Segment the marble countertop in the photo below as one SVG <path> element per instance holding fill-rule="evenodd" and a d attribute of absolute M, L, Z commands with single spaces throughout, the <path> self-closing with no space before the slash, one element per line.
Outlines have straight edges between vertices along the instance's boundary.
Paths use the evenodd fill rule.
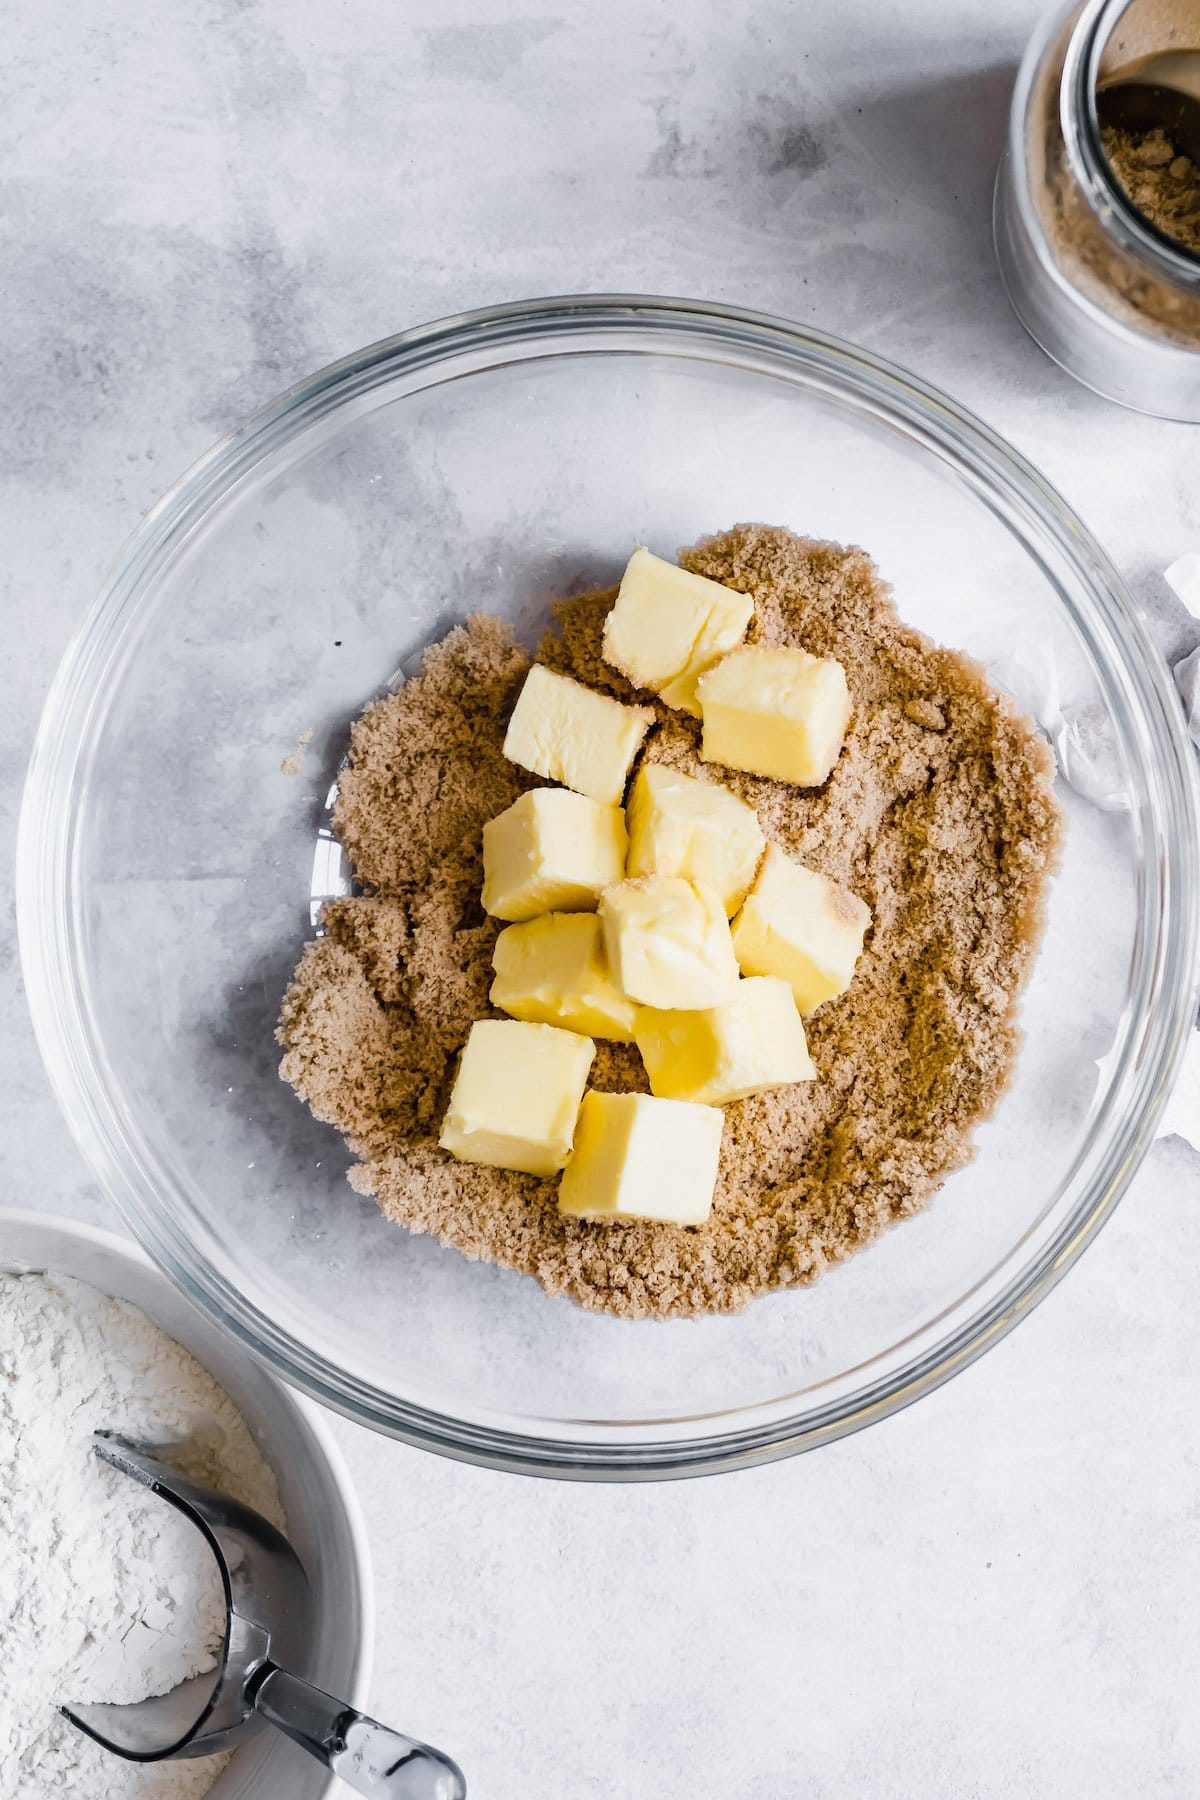
<path fill-rule="evenodd" d="M 21 775 L 54 664 L 125 535 L 175 474 L 241 417 L 317 365 L 401 327 L 474 304 L 540 293 L 622 288 L 729 299 L 824 325 L 909 365 L 977 410 L 1039 465 L 1107 544 L 1171 653 L 1200 635 L 1163 589 L 1157 572 L 1200 539 L 1200 439 L 1195 428 L 1142 419 L 1091 397 L 1040 356 L 1008 310 L 990 250 L 990 192 L 1015 65 L 1039 9 L 1029 0 L 908 0 L 612 1 L 601 9 L 535 0 L 447 0 L 436 10 L 382 0 L 212 0 L 192 9 L 80 0 L 13 15 L 4 58 L 4 437 L 0 456 L 7 678 L 0 728 L 4 930 L 0 933 L 1 1198 L 113 1223 L 56 1110 L 34 1048 L 20 985 L 9 893 Z M 461 1759 L 476 1800 L 797 1800 L 947 1796 L 1193 1796 L 1200 1780 L 1195 1597 L 1200 1568 L 1195 1372 L 1200 1363 L 1200 1156 L 1176 1136 L 1156 1143 L 1111 1226 L 1040 1311 L 978 1364 L 906 1414 L 801 1460 L 715 1480 L 636 1489 L 553 1485 L 462 1468 L 337 1425 L 367 1512 L 378 1577 L 377 1710 Z"/>

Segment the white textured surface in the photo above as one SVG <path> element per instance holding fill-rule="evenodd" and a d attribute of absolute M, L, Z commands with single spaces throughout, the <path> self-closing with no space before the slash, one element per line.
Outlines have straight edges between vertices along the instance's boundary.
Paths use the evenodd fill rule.
<path fill-rule="evenodd" d="M 0 453 L 7 680 L 0 725 L 4 856 L 10 856 L 22 768 L 54 661 L 127 530 L 208 441 L 297 376 L 392 329 L 468 305 L 544 292 L 621 286 L 732 299 L 821 323 L 908 363 L 976 408 L 1040 465 L 1107 543 L 1173 657 L 1200 635 L 1158 573 L 1200 536 L 1200 434 L 1118 411 L 1074 386 L 1032 348 L 1008 311 L 990 255 L 989 196 L 1013 66 L 1038 10 L 1026 1 L 730 0 L 615 0 L 603 7 L 451 0 L 436 9 L 390 0 L 208 0 L 199 10 L 83 0 L 21 10 L 7 29 L 3 65 L 4 438 Z M 550 1486 L 462 1469 L 341 1428 L 372 1526 L 381 1608 L 375 1701 L 383 1716 L 454 1751 L 471 1775 L 473 1800 L 755 1800 L 1193 1796 L 1200 1777 L 1196 1647 L 1200 1157 L 1174 1137 L 1156 1145 L 1112 1226 L 1043 1309 L 981 1363 L 903 1417 L 804 1460 L 720 1480 L 639 1490 Z M 60 1122 L 32 1046 L 8 923 L 0 934 L 1 1194 L 99 1220 L 106 1213 Z"/>

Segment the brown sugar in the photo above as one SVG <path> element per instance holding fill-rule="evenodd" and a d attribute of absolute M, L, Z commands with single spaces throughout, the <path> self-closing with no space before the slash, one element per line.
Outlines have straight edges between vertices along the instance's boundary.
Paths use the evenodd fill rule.
<path fill-rule="evenodd" d="M 1162 129 L 1136 133 L 1107 126 L 1102 132 L 1103 150 L 1128 199 L 1159 231 L 1187 249 L 1200 255 L 1200 170 L 1189 156 L 1180 153 Z"/>
<path fill-rule="evenodd" d="M 326 907 L 326 935 L 307 946 L 281 1010 L 282 1073 L 318 1117 L 338 1127 L 359 1158 L 350 1180 L 392 1219 L 464 1252 L 533 1275 L 549 1293 L 628 1317 L 736 1310 L 761 1291 L 809 1282 L 927 1203 L 948 1175 L 971 1157 L 971 1133 L 1006 1088 L 1019 1047 L 1016 1000 L 1033 959 L 1060 829 L 1049 748 L 973 663 L 904 626 L 866 553 L 744 525 L 682 554 L 684 566 L 755 596 L 752 641 L 795 644 L 844 663 L 855 707 L 844 750 L 824 787 L 807 791 L 699 762 L 699 722 L 660 705 L 641 755 L 726 784 L 754 805 L 768 839 L 865 898 L 874 918 L 852 987 L 806 1021 L 818 1079 L 729 1105 L 714 1210 L 705 1226 L 587 1224 L 559 1216 L 554 1182 L 453 1161 L 435 1142 L 459 1052 L 473 1019 L 490 1016 L 491 953 L 500 925 L 479 910 L 482 825 L 534 782 L 502 756 L 504 726 L 529 660 L 496 620 L 477 616 L 427 652 L 423 672 L 356 722 L 334 820 L 364 892 Z M 600 636 L 612 591 L 563 603 L 541 659 L 593 686 L 627 698 L 634 691 L 600 659 Z M 646 1089 L 641 1063 L 632 1047 L 600 1043 L 591 1080 L 601 1089 Z"/>

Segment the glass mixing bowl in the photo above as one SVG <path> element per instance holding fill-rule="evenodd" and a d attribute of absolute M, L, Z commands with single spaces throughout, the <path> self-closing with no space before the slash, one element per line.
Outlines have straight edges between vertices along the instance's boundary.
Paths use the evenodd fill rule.
<path fill-rule="evenodd" d="M 709 1472 L 807 1448 L 878 1419 L 961 1369 L 1032 1307 L 1097 1232 L 1150 1141 L 1196 1005 L 1199 825 L 1190 750 L 1174 695 L 1120 580 L 1088 533 L 1034 470 L 951 401 L 874 356 L 786 322 L 698 303 L 611 296 L 501 307 L 408 332 L 336 364 L 284 396 L 207 455 L 150 513 L 68 652 L 49 697 L 28 780 L 19 847 L 20 931 L 30 1003 L 51 1078 L 88 1159 L 148 1250 L 188 1294 L 299 1387 L 365 1423 L 429 1448 L 505 1468 L 600 1479 Z M 414 653 L 471 609 L 503 613 L 532 641 L 554 596 L 615 580 L 635 541 L 664 552 L 744 518 L 865 545 L 891 580 L 904 618 L 981 659 L 1030 707 L 1054 680 L 1070 745 L 1087 738 L 1104 760 L 1104 808 L 1062 787 L 1069 828 L 1043 948 L 1022 1008 L 1026 1036 L 1015 1085 L 932 1207 L 811 1288 L 760 1298 L 739 1316 L 637 1324 L 585 1313 L 533 1283 L 397 1230 L 346 1184 L 347 1153 L 278 1079 L 274 1030 L 281 995 L 309 928 L 310 886 L 329 865 L 319 834 L 351 718 Z M 283 769 L 303 732 L 313 733 L 298 776 Z"/>

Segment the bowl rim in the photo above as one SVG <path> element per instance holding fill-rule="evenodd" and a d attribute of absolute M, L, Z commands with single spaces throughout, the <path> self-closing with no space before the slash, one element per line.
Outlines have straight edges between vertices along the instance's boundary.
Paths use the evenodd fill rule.
<path fill-rule="evenodd" d="M 210 449 L 154 506 L 133 534 L 63 657 L 46 701 L 26 781 L 17 836 L 17 912 L 22 961 L 37 1041 L 61 1107 L 88 1162 L 153 1260 L 197 1305 L 294 1386 L 355 1420 L 437 1453 L 507 1471 L 592 1480 L 662 1479 L 747 1466 L 809 1449 L 881 1419 L 931 1391 L 994 1344 L 1049 1292 L 1109 1218 L 1147 1149 L 1185 1049 L 1200 986 L 1200 792 L 1189 738 L 1165 665 L 1144 628 L 1124 581 L 1082 522 L 1030 463 L 970 411 L 898 365 L 823 332 L 768 314 L 710 302 L 628 294 L 558 296 L 477 309 L 400 332 L 339 360 L 291 387 Z M 1128 1103 L 1082 1198 L 1043 1238 L 1035 1255 L 953 1331 L 878 1380 L 797 1416 L 780 1413 L 782 1402 L 744 1407 L 725 1430 L 711 1431 L 712 1420 L 671 1421 L 673 1431 L 569 1420 L 573 1437 L 486 1414 L 472 1420 L 382 1391 L 327 1362 L 252 1304 L 198 1256 L 166 1210 L 104 1086 L 102 1049 L 90 1027 L 76 952 L 81 925 L 75 856 L 80 797 L 74 778 L 97 703 L 102 673 L 161 568 L 222 498 L 266 456 L 383 381 L 433 368 L 449 379 L 455 359 L 489 358 L 475 368 L 524 357 L 604 349 L 668 349 L 668 340 L 740 360 L 742 366 L 789 371 L 893 421 L 968 483 L 979 502 L 997 511 L 997 499 L 1085 582 L 1099 621 L 1116 649 L 1115 673 L 1155 754 L 1148 766 L 1162 816 L 1173 822 L 1173 856 L 1146 860 L 1138 939 L 1142 995 L 1152 983 L 1157 1005 L 1125 1039 L 1120 1071 Z M 703 1436 L 679 1435 L 688 1426 L 704 1426 Z M 1095 622 L 1076 617 L 1086 638 Z"/>
<path fill-rule="evenodd" d="M 297 1417 L 305 1429 L 313 1459 L 324 1464 L 340 1509 L 354 1573 L 357 1601 L 356 1654 L 344 1697 L 349 1705 L 362 1709 L 368 1705 L 375 1657 L 376 1611 L 374 1575 L 369 1536 L 359 1497 L 343 1452 L 334 1437 L 326 1410 L 292 1387 L 261 1359 L 255 1359 L 273 1394 L 273 1403 Z M 196 1308 L 187 1293 L 171 1280 L 138 1243 L 109 1230 L 53 1211 L 0 1205 L 0 1277 L 11 1272 L 7 1267 L 5 1233 L 15 1226 L 47 1233 L 49 1238 L 91 1245 L 145 1275 L 177 1297 L 209 1327 L 221 1327 L 206 1311 Z M 179 1337 L 182 1347 L 207 1369 L 203 1354 Z M 324 1791 L 332 1799 L 340 1783 L 330 1774 Z M 51 1268 L 50 1256 L 46 1267 L 56 1273 L 71 1273 Z M 175 1334 L 166 1327 L 159 1326 L 169 1336 Z"/>

